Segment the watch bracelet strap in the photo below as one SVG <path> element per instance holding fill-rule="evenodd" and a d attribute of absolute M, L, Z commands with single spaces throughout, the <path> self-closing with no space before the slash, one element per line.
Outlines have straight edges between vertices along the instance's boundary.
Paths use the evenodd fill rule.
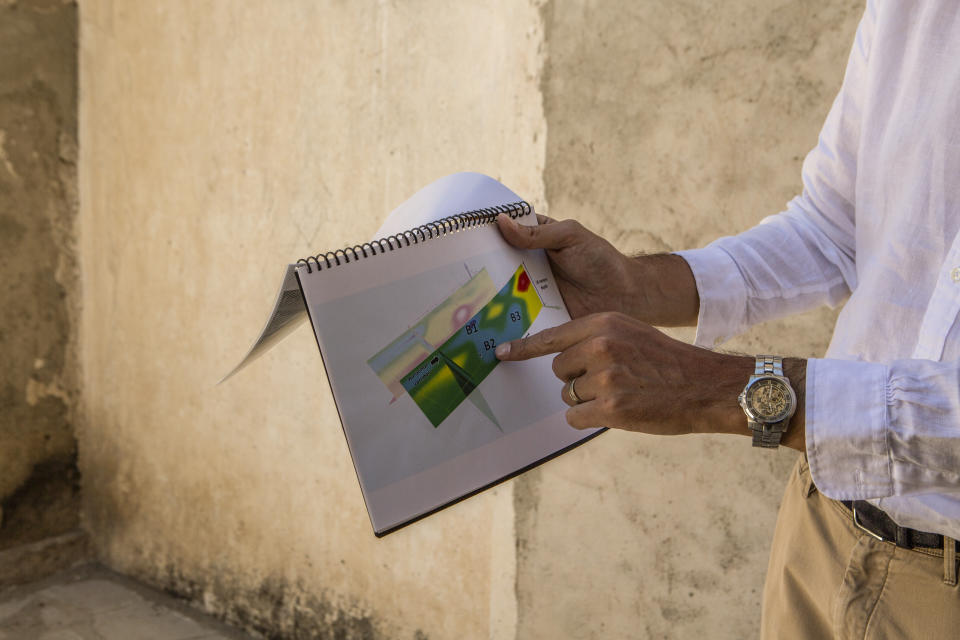
<path fill-rule="evenodd" d="M 758 423 L 751 423 L 753 441 L 752 443 L 754 447 L 771 448 L 779 448 L 781 442 L 783 431 L 764 430 Z M 756 424 L 758 428 L 753 428 L 753 424 Z"/>
<path fill-rule="evenodd" d="M 781 356 L 763 355 L 756 355 L 755 375 L 774 375 L 783 377 L 783 360 Z"/>

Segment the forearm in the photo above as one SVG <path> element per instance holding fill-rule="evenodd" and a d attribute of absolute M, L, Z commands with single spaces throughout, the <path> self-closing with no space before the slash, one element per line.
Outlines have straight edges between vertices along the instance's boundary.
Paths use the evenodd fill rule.
<path fill-rule="evenodd" d="M 637 305 L 629 311 L 640 320 L 659 326 L 691 326 L 696 324 L 699 311 L 699 298 L 693 273 L 687 262 L 680 256 L 672 254 L 642 255 L 632 259 L 632 270 L 639 291 L 633 298 Z M 700 363 L 709 370 L 709 377 L 717 382 L 705 389 L 698 389 L 688 401 L 701 405 L 700 418 L 695 421 L 694 430 L 705 433 L 724 433 L 752 436 L 744 413 L 736 400 L 754 370 L 754 358 L 717 353 L 710 363 Z M 805 452 L 805 402 L 806 360 L 799 358 L 784 358 L 784 373 L 797 394 L 797 406 L 781 444 Z"/>
<path fill-rule="evenodd" d="M 752 432 L 747 425 L 747 418 L 736 400 L 754 371 L 754 358 L 717 353 L 713 363 L 700 363 L 700 367 L 708 370 L 707 376 L 716 382 L 701 389 L 703 408 L 694 424 L 694 431 L 700 433 L 724 433 L 752 437 Z M 805 430 L 806 360 L 799 358 L 785 358 L 783 364 L 784 374 L 789 380 L 797 396 L 796 410 L 784 435 L 781 445 L 805 452 Z"/>
<path fill-rule="evenodd" d="M 629 260 L 629 271 L 633 293 L 629 298 L 631 304 L 625 312 L 643 321 L 656 326 L 696 326 L 699 308 L 699 297 L 693 273 L 689 265 L 682 257 L 672 254 L 654 254 L 638 256 Z"/>

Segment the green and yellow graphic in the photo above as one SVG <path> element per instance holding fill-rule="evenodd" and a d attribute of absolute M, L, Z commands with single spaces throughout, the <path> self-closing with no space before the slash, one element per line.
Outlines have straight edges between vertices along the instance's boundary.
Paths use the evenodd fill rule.
<path fill-rule="evenodd" d="M 520 265 L 506 284 L 477 312 L 465 322 L 444 342 L 398 381 L 436 428 L 468 397 L 495 425 L 500 426 L 486 402 L 474 390 L 499 363 L 494 351 L 498 344 L 522 337 L 535 320 L 543 305 L 524 266 Z"/>
<path fill-rule="evenodd" d="M 400 381 L 404 377 L 429 356 L 469 320 L 497 294 L 496 288 L 486 269 L 482 269 L 466 283 L 451 294 L 406 331 L 373 356 L 367 362 L 381 380 L 393 394 L 392 402 L 404 394 L 404 388 Z"/>

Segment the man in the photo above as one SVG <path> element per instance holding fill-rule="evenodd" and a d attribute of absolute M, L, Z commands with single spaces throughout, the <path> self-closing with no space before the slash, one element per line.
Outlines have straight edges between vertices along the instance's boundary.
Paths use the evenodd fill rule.
<path fill-rule="evenodd" d="M 556 353 L 553 370 L 561 381 L 569 424 L 578 428 L 609 426 L 657 434 L 736 433 L 751 436 L 756 447 L 790 446 L 804 453 L 788 485 L 775 532 L 765 591 L 762 627 L 767 638 L 960 638 L 960 612 L 955 539 L 960 538 L 960 108 L 960 4 L 952 0 L 912 2 L 869 0 L 849 59 L 843 86 L 803 167 L 803 192 L 782 212 L 741 235 L 721 239 L 700 250 L 631 259 L 575 222 L 544 219 L 538 228 L 519 227 L 504 216 L 498 222 L 505 238 L 517 247 L 546 249 L 573 322 L 497 348 L 500 359 L 516 360 Z M 734 356 L 680 343 L 650 327 L 697 324 L 697 345 L 710 347 L 756 323 L 823 304 L 844 303 L 825 360 Z"/>

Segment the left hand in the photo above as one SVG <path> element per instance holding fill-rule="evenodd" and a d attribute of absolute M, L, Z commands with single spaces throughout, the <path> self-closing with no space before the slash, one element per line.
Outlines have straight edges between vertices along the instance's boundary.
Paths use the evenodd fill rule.
<path fill-rule="evenodd" d="M 745 417 L 736 400 L 754 369 L 754 358 L 716 353 L 672 339 L 651 326 L 621 313 L 607 312 L 589 315 L 497 347 L 497 356 L 502 360 L 523 360 L 554 353 L 553 372 L 564 384 L 561 397 L 572 407 L 566 413 L 567 423 L 576 428 L 611 427 L 662 435 L 712 432 L 747 433 Z M 569 396 L 567 383 L 575 378 L 575 392 L 583 402 L 578 404 Z"/>

